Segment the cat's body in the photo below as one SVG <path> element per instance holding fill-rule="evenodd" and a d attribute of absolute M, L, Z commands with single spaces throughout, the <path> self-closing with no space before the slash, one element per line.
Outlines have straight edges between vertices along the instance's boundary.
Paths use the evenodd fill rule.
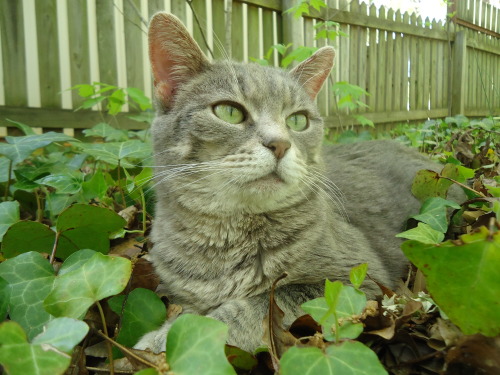
<path fill-rule="evenodd" d="M 395 143 L 388 141 L 329 147 L 322 151 L 323 124 L 313 100 L 331 69 L 334 51 L 326 47 L 291 72 L 256 65 L 227 62 L 209 63 L 176 18 L 170 15 L 159 14 L 153 19 L 150 30 L 150 47 L 159 111 L 152 128 L 157 170 L 157 208 L 151 238 L 154 245 L 150 256 L 172 301 L 182 306 L 184 311 L 211 316 L 228 324 L 230 329 L 229 343 L 251 351 L 262 343 L 263 327 L 271 284 L 284 273 L 288 274 L 276 291 L 276 300 L 285 313 L 285 322 L 289 323 L 301 313 L 300 304 L 320 295 L 325 278 L 347 282 L 350 269 L 361 263 L 369 263 L 369 276 L 392 288 L 405 269 L 406 262 L 394 235 L 402 230 L 405 218 L 418 211 L 419 203 L 410 193 L 411 181 L 417 170 L 433 166 L 426 158 Z M 147 334 L 136 347 L 165 351 L 165 338 L 170 322 L 160 330 Z M 372 295 L 378 292 L 375 282 L 367 281 L 364 289 Z"/>

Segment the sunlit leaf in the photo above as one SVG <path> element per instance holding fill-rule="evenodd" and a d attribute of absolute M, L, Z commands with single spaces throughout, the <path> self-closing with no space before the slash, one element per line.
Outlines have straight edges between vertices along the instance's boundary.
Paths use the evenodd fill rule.
<path fill-rule="evenodd" d="M 414 240 L 424 243 L 429 244 L 438 244 L 444 240 L 444 233 L 434 229 L 429 225 L 425 223 L 418 223 L 417 227 L 403 232 L 396 235 L 396 237 Z"/>
<path fill-rule="evenodd" d="M 0 243 L 2 240 L 4 235 L 9 227 L 20 220 L 19 202 L 15 201 L 8 201 L 0 203 Z"/>
<path fill-rule="evenodd" d="M 10 288 L 9 317 L 18 323 L 26 330 L 28 337 L 32 338 L 41 332 L 43 326 L 53 318 L 50 314 L 46 312 L 43 306 L 43 301 L 52 289 L 55 278 L 53 268 L 43 256 L 35 252 L 29 252 L 8 260 L 0 264 L 0 275 L 4 280 L 8 282 Z"/>
<path fill-rule="evenodd" d="M 479 233 L 461 236 L 462 244 L 456 242 L 448 241 L 438 245 L 426 244 L 415 241 L 408 241 L 402 244 L 403 253 L 426 275 L 428 289 L 436 303 L 457 326 L 466 334 L 480 333 L 487 336 L 495 336 L 500 334 L 499 294 L 500 284 L 499 270 L 500 266 L 500 231 L 492 234 L 483 226 Z"/>
<path fill-rule="evenodd" d="M 32 343 L 42 345 L 45 347 L 49 346 L 66 353 L 70 353 L 77 344 L 87 335 L 89 328 L 87 324 L 82 321 L 70 318 L 66 318 L 56 318 L 48 323 L 44 328 L 44 331 L 37 336 L 32 341 Z"/>
<path fill-rule="evenodd" d="M 207 317 L 187 314 L 185 314 L 176 319 L 168 333 L 167 340 L 166 356 L 172 372 L 178 375 L 190 375 L 194 374 L 215 375 L 233 375 L 237 374 L 227 360 L 224 351 L 224 346 L 227 338 L 228 330 L 227 326 L 221 322 Z"/>
<path fill-rule="evenodd" d="M 58 317 L 64 316 L 79 319 L 83 318 L 89 307 L 101 299 L 120 293 L 126 286 L 130 277 L 131 271 L 131 262 L 124 258 L 106 256 L 96 252 L 94 255 L 79 267 L 56 278 L 53 289 L 44 301 L 44 307 L 51 314 Z"/>

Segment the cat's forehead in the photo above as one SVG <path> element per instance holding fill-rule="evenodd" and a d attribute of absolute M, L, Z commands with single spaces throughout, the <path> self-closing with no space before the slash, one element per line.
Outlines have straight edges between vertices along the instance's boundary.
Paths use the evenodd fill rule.
<path fill-rule="evenodd" d="M 225 61 L 214 64 L 207 73 L 207 77 L 210 82 L 212 89 L 218 88 L 223 94 L 233 98 L 237 101 L 244 101 L 247 105 L 252 104 L 260 106 L 274 107 L 279 108 L 305 106 L 309 104 L 310 100 L 298 82 L 286 71 L 278 68 L 262 66 L 252 63 L 247 64 Z"/>

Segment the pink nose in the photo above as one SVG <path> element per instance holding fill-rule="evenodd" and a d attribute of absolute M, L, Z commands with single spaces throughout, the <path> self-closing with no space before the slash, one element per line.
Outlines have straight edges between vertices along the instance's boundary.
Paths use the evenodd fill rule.
<path fill-rule="evenodd" d="M 291 147 L 291 143 L 289 141 L 285 140 L 275 140 L 277 141 L 272 141 L 264 145 L 272 151 L 275 155 L 277 159 L 282 159 L 285 154 L 287 150 Z"/>

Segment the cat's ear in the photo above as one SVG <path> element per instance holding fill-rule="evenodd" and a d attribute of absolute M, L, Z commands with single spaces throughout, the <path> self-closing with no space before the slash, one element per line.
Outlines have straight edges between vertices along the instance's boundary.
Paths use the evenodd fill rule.
<path fill-rule="evenodd" d="M 149 39 L 149 55 L 154 78 L 155 94 L 162 104 L 169 107 L 177 89 L 184 83 L 204 69 L 209 62 L 194 39 L 190 36 L 186 28 L 178 18 L 171 14 L 162 12 L 154 15 L 150 22 L 148 35 Z"/>
<path fill-rule="evenodd" d="M 334 62 L 335 52 L 332 47 L 327 46 L 319 49 L 308 59 L 304 61 L 289 72 L 294 78 L 298 80 L 301 85 L 310 97 L 314 100 L 331 71 Z"/>

